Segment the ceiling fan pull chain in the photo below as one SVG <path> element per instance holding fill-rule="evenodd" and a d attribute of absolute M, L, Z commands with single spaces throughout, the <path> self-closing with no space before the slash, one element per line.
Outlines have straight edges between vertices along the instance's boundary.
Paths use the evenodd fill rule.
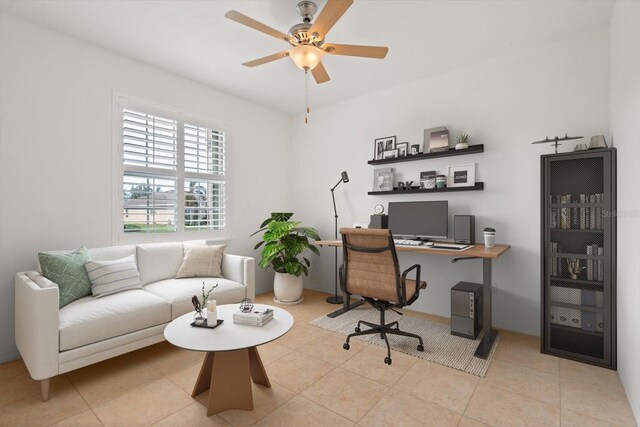
<path fill-rule="evenodd" d="M 306 107 L 305 124 L 309 123 L 308 122 L 308 117 L 310 112 L 309 103 L 309 68 L 305 67 L 305 87 Z"/>

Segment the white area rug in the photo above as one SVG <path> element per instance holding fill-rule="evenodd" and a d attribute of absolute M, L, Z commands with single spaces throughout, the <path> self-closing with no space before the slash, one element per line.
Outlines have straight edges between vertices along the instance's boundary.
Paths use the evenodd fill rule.
<path fill-rule="evenodd" d="M 499 334 L 496 339 L 490 354 L 487 360 L 475 357 L 474 353 L 481 340 L 472 340 L 451 335 L 449 325 L 407 315 L 399 315 L 387 309 L 385 322 L 398 321 L 401 330 L 417 334 L 422 337 L 424 344 L 424 352 L 419 352 L 416 348 L 418 341 L 413 338 L 391 335 L 387 336 L 392 349 L 422 359 L 469 373 L 484 378 L 499 340 Z M 372 307 L 363 305 L 335 318 L 324 316 L 308 322 L 312 325 L 345 335 L 353 333 L 359 319 L 377 324 L 379 320 L 379 312 Z M 387 348 L 385 342 L 377 335 L 365 335 L 352 338 Z M 363 325 L 363 331 L 369 327 Z"/>

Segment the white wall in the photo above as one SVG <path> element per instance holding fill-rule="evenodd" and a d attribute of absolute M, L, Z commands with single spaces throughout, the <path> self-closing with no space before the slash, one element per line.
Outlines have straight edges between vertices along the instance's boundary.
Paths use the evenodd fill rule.
<path fill-rule="evenodd" d="M 252 255 L 255 238 L 248 238 L 270 211 L 289 209 L 288 194 L 280 189 L 286 184 L 284 170 L 288 161 L 289 117 L 269 110 L 238 98 L 82 42 L 32 25 L 4 13 L 0 22 L 0 85 L 2 93 L 0 112 L 0 362 L 17 356 L 14 340 L 14 276 L 17 271 L 35 268 L 38 250 L 107 246 L 112 244 L 112 194 L 116 178 L 111 171 L 113 92 L 120 92 L 179 109 L 214 121 L 227 123 L 229 128 L 228 157 L 230 163 L 228 196 L 233 215 L 230 219 L 233 235 L 228 252 Z M 270 289 L 269 275 L 257 273 L 257 292 Z"/>
<path fill-rule="evenodd" d="M 539 262 L 540 228 L 539 155 L 552 152 L 551 146 L 529 144 L 535 140 L 564 134 L 589 136 L 609 133 L 608 86 L 608 30 L 605 26 L 560 42 L 510 56 L 488 61 L 434 77 L 379 91 L 311 112 L 309 125 L 305 125 L 302 116 L 294 118 L 292 124 L 292 146 L 295 163 L 293 208 L 299 218 L 319 229 L 323 237 L 333 237 L 333 214 L 329 189 L 338 181 L 342 170 L 348 171 L 351 181 L 336 189 L 340 226 L 350 226 L 355 221 L 368 221 L 375 204 L 393 201 L 429 200 L 448 200 L 450 216 L 449 233 L 451 239 L 453 214 L 474 214 L 476 218 L 476 239 L 480 239 L 483 227 L 492 225 L 497 231 L 497 242 L 511 244 L 512 248 L 495 263 L 493 280 L 498 291 L 494 301 L 494 321 L 496 326 L 539 335 L 540 285 Z M 485 191 L 417 195 L 367 196 L 372 184 L 374 167 L 366 163 L 373 155 L 373 140 L 378 137 L 397 135 L 399 142 L 422 143 L 423 129 L 446 124 L 454 136 L 461 132 L 469 132 L 473 143 L 485 144 L 485 152 L 480 154 L 393 164 L 402 180 L 419 181 L 419 171 L 434 170 L 445 172 L 448 165 L 476 162 L 477 166 L 476 180 L 485 182 Z M 482 281 L 481 261 L 466 261 L 453 265 L 448 257 L 402 254 L 400 262 L 405 267 L 419 262 L 429 287 L 412 308 L 448 317 L 450 311 L 449 288 L 460 280 Z M 313 257 L 316 264 L 306 286 L 327 291 L 333 289 L 333 250 L 326 248 L 322 258 Z M 561 147 L 562 151 L 572 150 L 573 143 Z"/>
<path fill-rule="evenodd" d="M 613 11 L 610 32 L 610 107 L 612 140 L 618 151 L 618 172 L 617 211 L 618 243 L 617 247 L 618 259 L 617 267 L 618 305 L 618 370 L 637 420 L 640 424 L 640 366 L 637 361 L 640 350 L 640 335 L 637 328 L 640 323 L 640 312 L 637 305 L 640 300 L 640 279 L 638 265 L 640 255 L 640 167 L 640 65 L 640 2 L 618 0 Z"/>

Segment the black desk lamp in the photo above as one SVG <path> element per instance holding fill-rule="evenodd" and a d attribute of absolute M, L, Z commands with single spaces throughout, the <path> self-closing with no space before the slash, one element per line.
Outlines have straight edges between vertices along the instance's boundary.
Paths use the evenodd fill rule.
<path fill-rule="evenodd" d="M 342 304 L 343 300 L 342 296 L 338 295 L 338 280 L 337 259 L 338 255 L 337 254 L 338 248 L 334 247 L 335 253 L 334 261 L 335 259 L 334 270 L 335 268 L 334 275 L 335 282 L 334 289 L 334 295 L 326 298 L 326 302 L 333 304 Z M 341 174 L 341 179 L 331 188 L 331 192 L 333 203 L 335 224 L 334 235 L 334 239 L 338 239 L 338 216 L 336 206 L 334 190 L 341 182 L 348 183 L 349 179 L 347 172 L 343 171 Z"/>

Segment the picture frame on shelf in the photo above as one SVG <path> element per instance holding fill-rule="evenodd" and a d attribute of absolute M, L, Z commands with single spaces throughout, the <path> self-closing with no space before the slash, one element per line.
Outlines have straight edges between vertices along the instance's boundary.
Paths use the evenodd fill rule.
<path fill-rule="evenodd" d="M 383 157 L 381 158 L 386 159 L 397 158 L 398 156 L 398 149 L 393 149 L 391 150 L 387 150 L 383 152 Z"/>
<path fill-rule="evenodd" d="M 425 189 L 431 189 L 436 188 L 436 175 L 437 175 L 436 171 L 422 171 L 424 172 L 420 172 L 420 188 Z"/>
<path fill-rule="evenodd" d="M 429 150 L 430 153 L 438 152 L 443 151 L 447 151 L 449 148 L 449 131 L 445 129 L 446 130 L 435 131 L 430 133 Z"/>
<path fill-rule="evenodd" d="M 409 145 L 408 142 L 404 142 L 396 144 L 396 148 L 398 151 L 398 157 L 403 157 L 407 156 L 408 152 Z"/>
<path fill-rule="evenodd" d="M 447 187 L 470 187 L 475 186 L 475 162 L 470 164 L 455 165 L 447 167 Z"/>
<path fill-rule="evenodd" d="M 420 154 L 420 145 L 418 144 L 412 144 L 410 150 L 410 155 L 415 155 Z"/>
<path fill-rule="evenodd" d="M 444 131 L 447 130 L 447 126 L 441 126 L 437 127 L 424 129 L 423 143 L 424 151 L 428 153 L 429 151 L 430 142 L 431 138 L 431 133 L 440 131 Z"/>
<path fill-rule="evenodd" d="M 373 191 L 393 191 L 394 175 L 394 168 L 379 168 L 374 170 L 374 174 Z"/>
<path fill-rule="evenodd" d="M 374 140 L 374 160 L 380 160 L 384 158 L 384 152 L 396 149 L 396 136 L 388 136 L 390 137 L 379 138 Z"/>

